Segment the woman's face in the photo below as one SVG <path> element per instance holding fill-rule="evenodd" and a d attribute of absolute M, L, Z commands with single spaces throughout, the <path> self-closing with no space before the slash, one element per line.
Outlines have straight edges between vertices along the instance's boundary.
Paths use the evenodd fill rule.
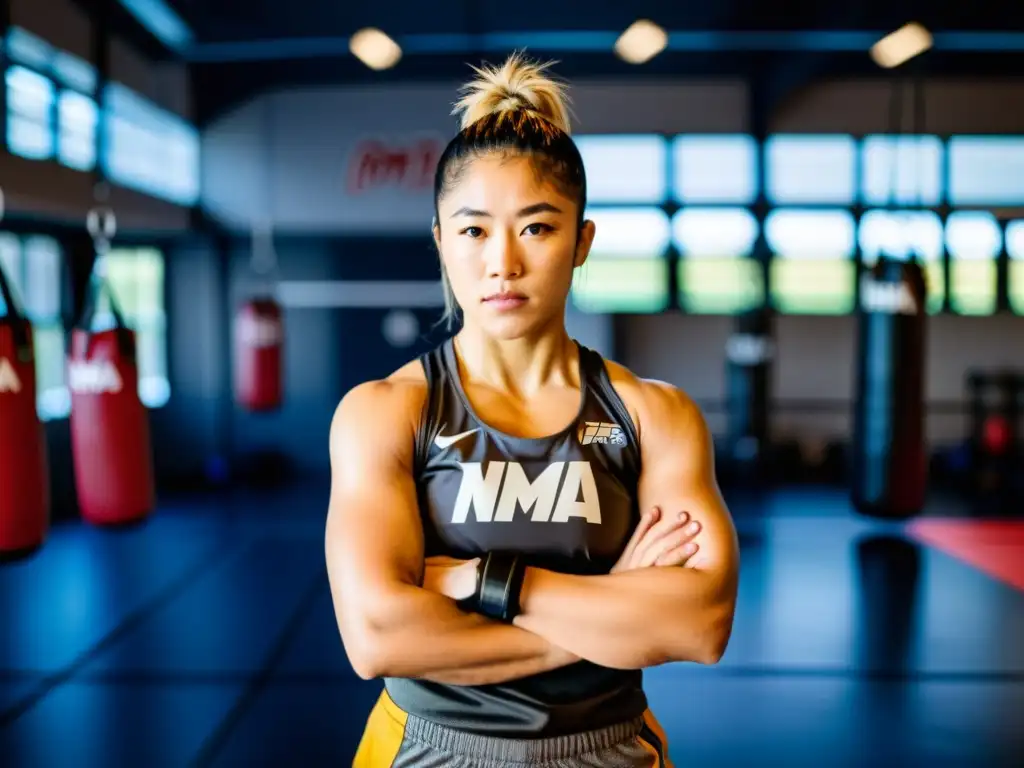
<path fill-rule="evenodd" d="M 563 319 L 574 268 L 584 264 L 594 236 L 594 224 L 588 221 L 578 234 L 578 204 L 538 173 L 534 164 L 526 157 L 485 156 L 471 160 L 451 190 L 441 200 L 434 234 L 449 281 L 467 323 L 497 339 L 521 338 Z"/>

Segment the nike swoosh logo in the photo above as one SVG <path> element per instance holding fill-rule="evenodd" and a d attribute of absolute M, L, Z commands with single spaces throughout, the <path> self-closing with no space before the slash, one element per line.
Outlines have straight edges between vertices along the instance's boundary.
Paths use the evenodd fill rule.
<path fill-rule="evenodd" d="M 466 437 L 480 431 L 480 428 L 476 428 L 459 434 L 449 436 L 437 435 L 434 441 L 436 446 L 442 449 L 445 449 Z"/>

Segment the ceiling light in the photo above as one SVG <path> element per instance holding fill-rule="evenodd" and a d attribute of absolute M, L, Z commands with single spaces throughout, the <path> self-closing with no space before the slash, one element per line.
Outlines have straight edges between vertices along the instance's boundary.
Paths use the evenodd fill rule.
<path fill-rule="evenodd" d="M 870 54 L 875 63 L 884 68 L 894 68 L 932 48 L 932 37 L 929 31 L 921 25 L 915 22 L 910 23 L 881 39 L 870 49 Z"/>
<path fill-rule="evenodd" d="M 383 70 L 394 66 L 401 59 L 401 49 L 396 42 L 379 29 L 371 28 L 365 28 L 353 34 L 349 42 L 349 47 L 352 54 L 370 68 L 376 70 Z"/>
<path fill-rule="evenodd" d="M 647 20 L 638 20 L 625 30 L 615 43 L 614 49 L 617 55 L 626 62 L 634 64 L 642 64 L 653 58 L 666 48 L 668 40 L 667 34 L 659 25 Z"/>

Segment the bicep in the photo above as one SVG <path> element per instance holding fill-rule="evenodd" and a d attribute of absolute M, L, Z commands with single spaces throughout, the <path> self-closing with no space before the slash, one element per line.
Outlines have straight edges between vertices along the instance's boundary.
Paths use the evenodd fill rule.
<path fill-rule="evenodd" d="M 652 390 L 645 399 L 645 423 L 642 444 L 642 468 L 639 484 L 639 504 L 644 511 L 657 506 L 670 515 L 684 510 L 702 526 L 695 540 L 699 547 L 697 554 L 687 563 L 687 567 L 713 574 L 727 584 L 733 584 L 738 566 L 738 550 L 736 534 L 732 519 L 719 488 L 715 474 L 713 438 L 699 409 L 689 398 L 673 388 L 659 384 L 651 386 Z"/>
<path fill-rule="evenodd" d="M 333 598 L 342 628 L 373 621 L 374 606 L 380 606 L 388 589 L 419 583 L 423 566 L 423 536 L 412 473 L 411 440 L 407 441 L 401 423 L 381 424 L 396 418 L 387 413 L 392 409 L 365 402 L 358 396 L 340 406 L 331 430 L 332 483 L 325 540 L 327 567 Z"/>

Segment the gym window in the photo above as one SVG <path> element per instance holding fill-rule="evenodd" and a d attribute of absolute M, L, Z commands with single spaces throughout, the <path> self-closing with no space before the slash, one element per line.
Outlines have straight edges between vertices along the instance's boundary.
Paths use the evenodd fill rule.
<path fill-rule="evenodd" d="M 980 211 L 953 212 L 947 219 L 945 231 L 946 247 L 950 256 L 950 306 L 956 312 L 963 315 L 990 315 L 996 310 L 998 286 L 997 262 L 1002 246 L 1002 232 L 996 219 L 991 213 Z"/>
<path fill-rule="evenodd" d="M 100 159 L 111 182 L 181 205 L 192 206 L 199 200 L 199 169 L 200 143 L 198 131 L 182 119 L 156 106 L 122 85 L 114 83 L 105 88 L 103 100 L 105 115 L 103 130 L 105 134 L 104 156 Z"/>
<path fill-rule="evenodd" d="M 52 158 L 55 152 L 54 107 L 56 99 L 56 89 L 54 83 L 46 77 L 23 66 L 16 65 L 8 68 L 5 74 L 7 98 L 7 146 L 11 153 L 31 160 L 43 160 Z"/>
<path fill-rule="evenodd" d="M 667 196 L 667 148 L 665 140 L 658 136 L 632 135 L 591 135 L 578 137 L 576 143 L 583 159 L 587 177 L 587 196 L 589 202 L 598 204 L 661 203 Z"/>
<path fill-rule="evenodd" d="M 948 176 L 949 202 L 954 205 L 1016 205 L 1024 203 L 1024 137 L 1010 136 L 955 136 L 950 139 L 948 146 Z"/>
<path fill-rule="evenodd" d="M 939 137 L 926 135 L 914 136 L 898 136 L 874 135 L 865 138 L 862 147 L 861 199 L 868 205 L 887 205 L 891 203 L 904 205 L 927 206 L 938 205 L 942 195 L 942 145 Z"/>
<path fill-rule="evenodd" d="M 749 310 L 761 305 L 764 300 L 764 282 L 760 265 L 751 258 L 759 230 L 758 222 L 750 212 L 741 208 L 694 208 L 680 210 L 672 220 L 673 241 L 680 255 L 678 264 L 679 304 L 684 311 L 699 314 L 733 314 Z"/>
<path fill-rule="evenodd" d="M 92 65 L 80 58 L 67 52 L 58 50 L 54 52 L 50 67 L 56 80 L 65 86 L 85 94 L 94 94 L 96 90 L 98 81 L 97 72 Z"/>
<path fill-rule="evenodd" d="M 99 117 L 98 108 L 95 101 L 85 95 L 69 90 L 65 90 L 60 93 L 58 104 L 59 125 L 58 146 L 57 152 L 59 161 L 64 165 L 80 171 L 91 171 L 96 165 L 96 133 Z"/>
<path fill-rule="evenodd" d="M 99 118 L 98 106 L 90 94 L 95 92 L 97 80 L 96 71 L 90 64 L 75 55 L 53 48 L 50 44 L 24 29 L 13 27 L 8 34 L 8 50 L 10 58 L 19 63 L 6 71 L 8 95 L 8 145 L 13 153 L 32 159 L 56 159 L 65 166 L 80 171 L 92 171 L 96 162 L 96 130 Z"/>
<path fill-rule="evenodd" d="M 1024 315 L 1024 220 L 1014 220 L 1007 225 L 1005 236 L 1005 244 L 1009 259 L 1009 287 L 1009 302 L 1012 309 L 1015 313 Z"/>
<path fill-rule="evenodd" d="M 943 259 L 943 226 L 940 217 L 932 211 L 906 211 L 870 210 L 862 216 L 858 237 L 863 263 L 869 267 L 875 264 L 880 255 L 884 254 L 891 259 L 905 260 L 915 257 L 922 263 L 927 284 L 927 309 L 930 314 L 938 313 L 943 307 L 945 296 L 945 273 Z"/>
<path fill-rule="evenodd" d="M 668 264 L 666 254 L 670 239 L 670 227 L 667 215 L 658 208 L 599 208 L 587 210 L 586 217 L 594 221 L 596 228 L 595 239 L 587 263 L 575 271 L 572 288 L 572 299 L 575 306 L 582 311 L 597 313 L 617 312 L 638 313 L 655 313 L 665 310 L 669 304 L 668 287 Z"/>
<path fill-rule="evenodd" d="M 105 254 L 103 266 L 105 276 L 128 326 L 135 331 L 139 381 L 139 397 L 147 407 L 158 408 L 167 403 L 170 396 L 170 387 L 167 370 L 167 357 L 164 260 L 162 252 L 153 248 L 116 248 Z M 107 328 L 112 322 L 108 302 L 102 302 L 103 313 L 96 321 Z"/>
<path fill-rule="evenodd" d="M 765 143 L 766 193 L 771 202 L 779 204 L 813 204 L 848 205 L 854 202 L 856 186 L 856 147 L 853 137 L 848 135 L 783 135 L 769 137 Z"/>
<path fill-rule="evenodd" d="M 70 411 L 70 402 L 65 380 L 65 340 L 61 311 L 61 265 L 62 253 L 57 242 L 50 238 L 40 237 L 21 238 L 7 233 L 0 233 L 0 263 L 15 295 L 32 324 L 37 378 L 37 407 L 40 418 L 44 421 L 66 417 Z"/>
<path fill-rule="evenodd" d="M 47 41 L 22 27 L 12 25 L 7 32 L 6 43 L 8 57 L 11 61 L 44 71 L 49 68 L 53 54 L 53 48 Z"/>
<path fill-rule="evenodd" d="M 58 161 L 69 168 L 86 172 L 95 169 L 96 160 L 96 136 L 99 120 L 99 108 L 93 96 L 97 86 L 97 74 L 92 65 L 67 52 L 54 51 L 50 69 L 61 88 L 57 101 L 57 117 L 58 129 L 56 153 Z"/>
<path fill-rule="evenodd" d="M 839 315 L 851 312 L 854 306 L 855 294 L 855 272 L 856 228 L 853 216 L 846 210 L 809 210 L 793 209 L 772 211 L 765 220 L 765 237 L 772 256 L 770 271 L 772 305 L 781 312 L 799 314 Z"/>
<path fill-rule="evenodd" d="M 758 146 L 750 135 L 683 135 L 673 141 L 673 194 L 676 201 L 685 204 L 749 204 L 754 202 L 758 189 Z"/>

